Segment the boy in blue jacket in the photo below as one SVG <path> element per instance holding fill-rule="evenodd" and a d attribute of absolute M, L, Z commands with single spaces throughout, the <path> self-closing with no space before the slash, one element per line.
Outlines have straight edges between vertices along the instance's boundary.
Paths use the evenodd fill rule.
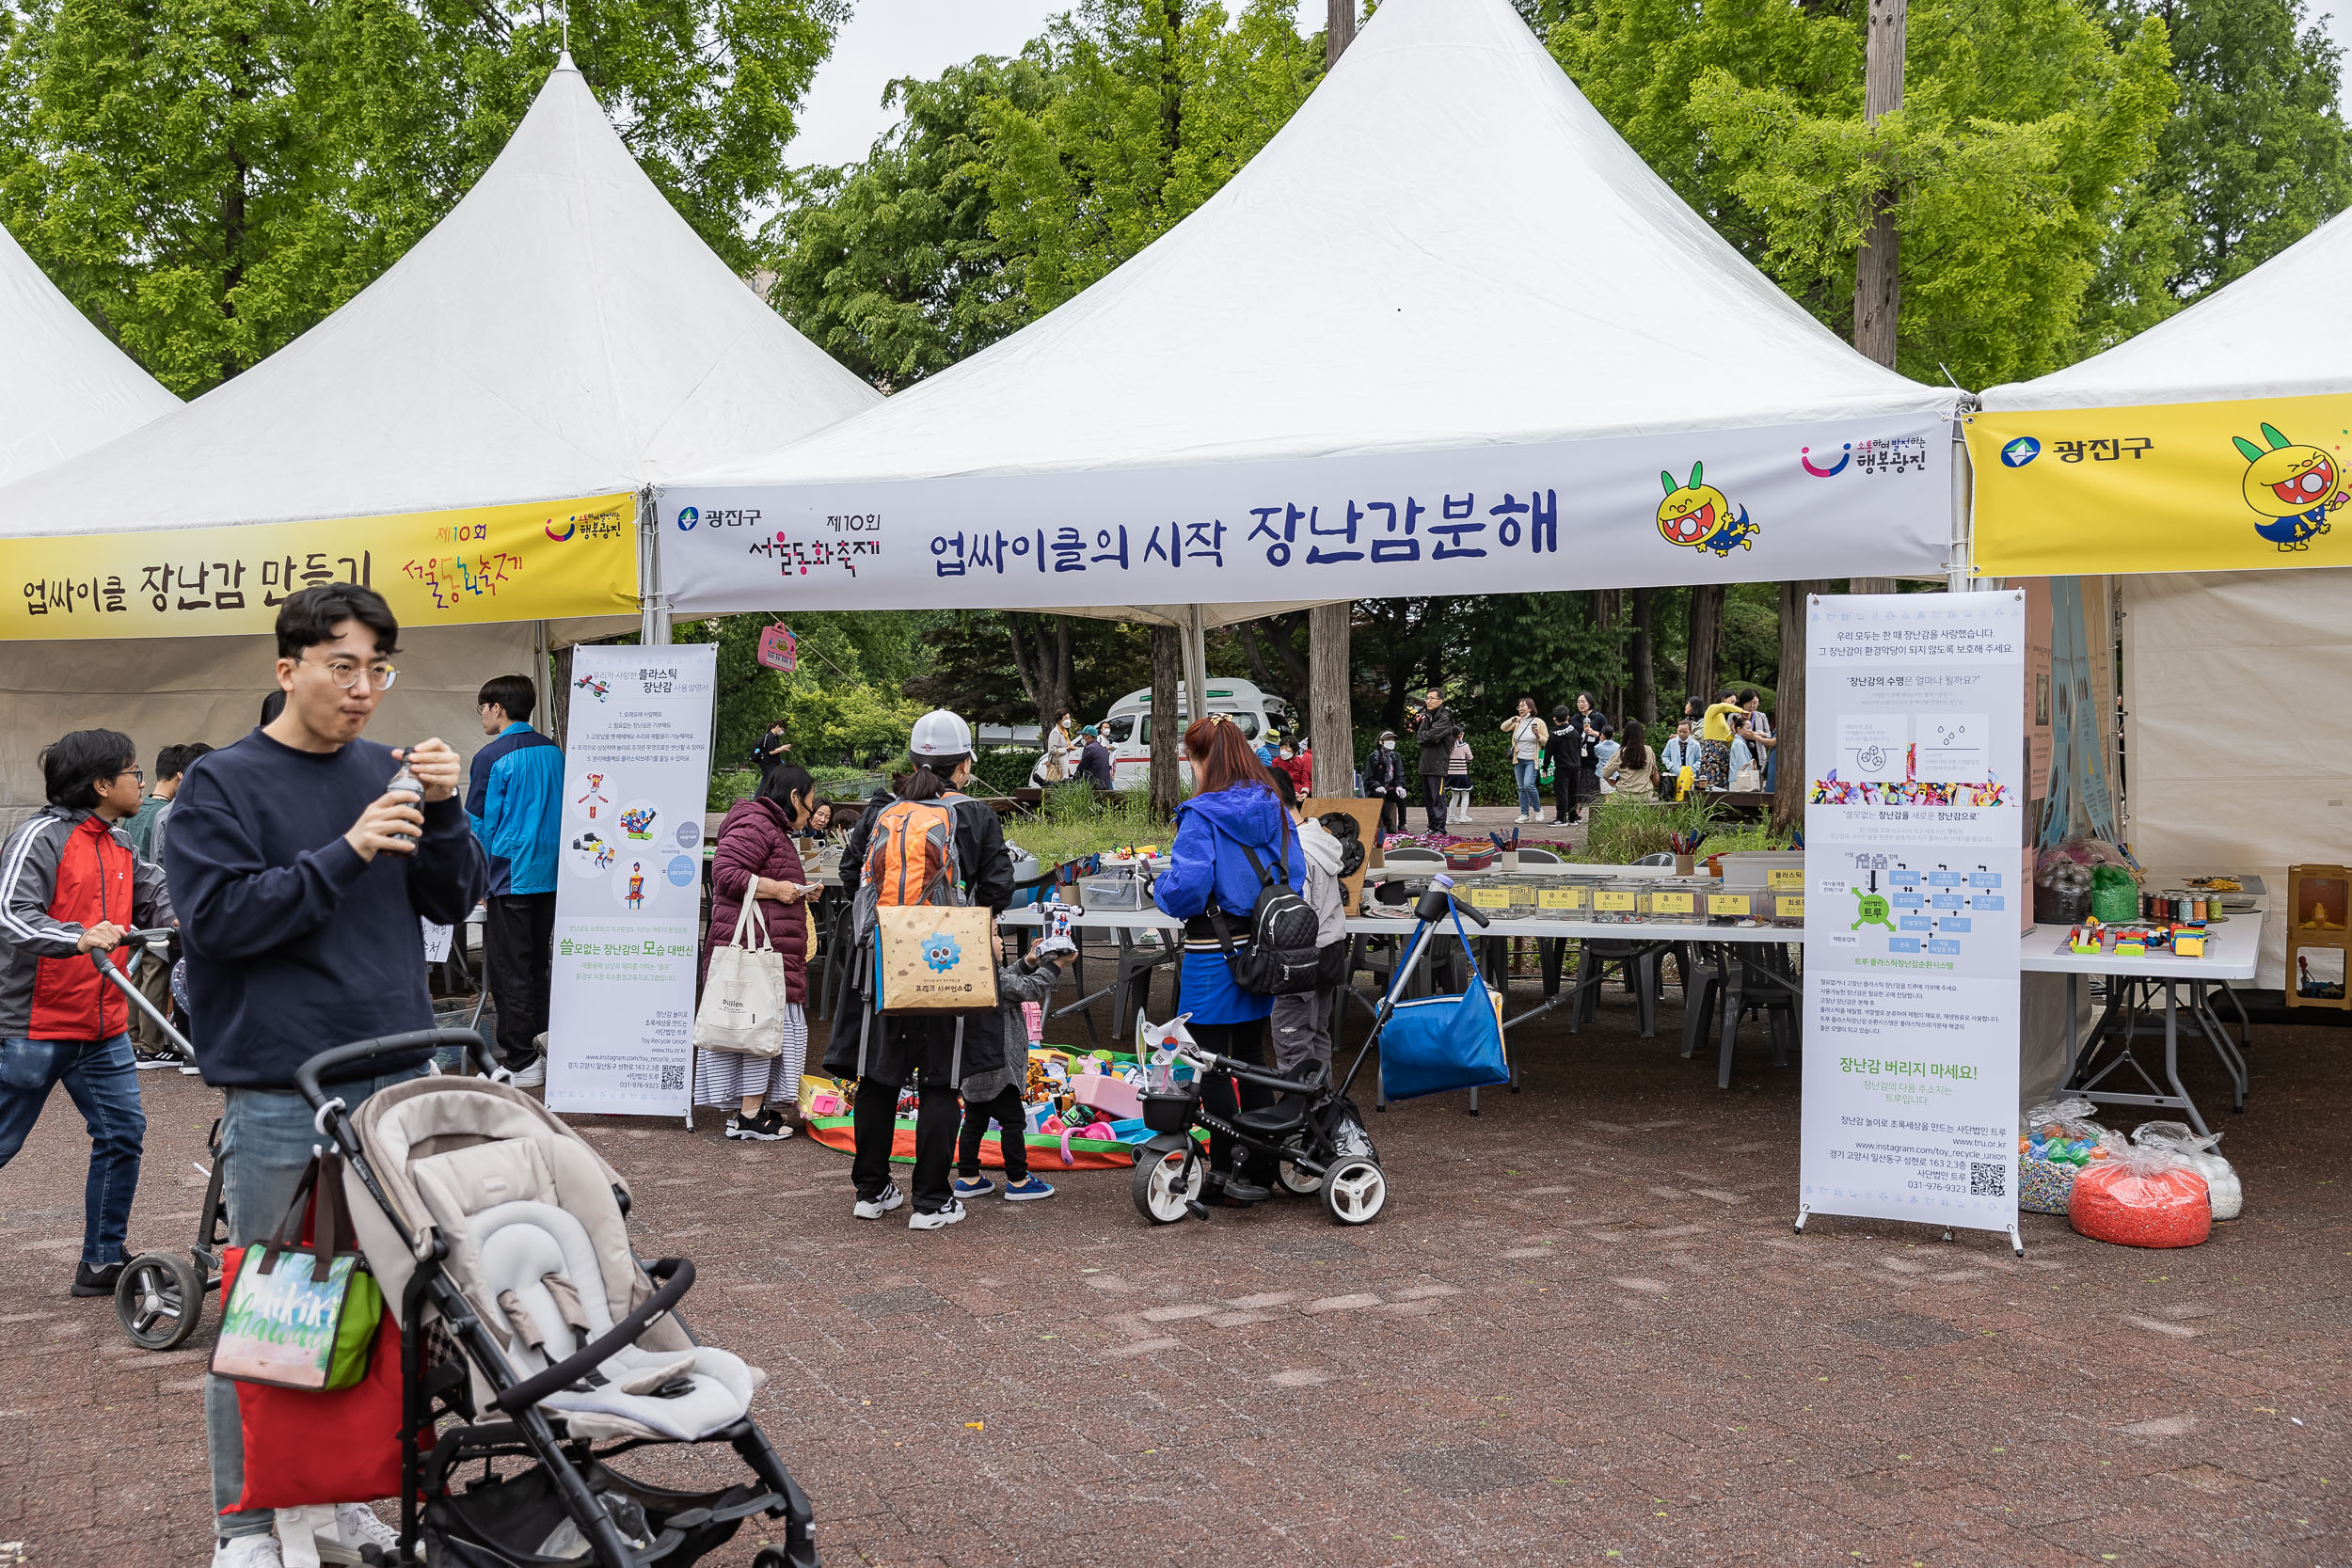
<path fill-rule="evenodd" d="M 490 867 L 484 945 L 488 986 L 497 1002 L 497 1045 L 518 1087 L 542 1085 L 546 1070 L 536 1041 L 548 1026 L 563 786 L 561 748 L 528 723 L 535 705 L 535 689 L 528 676 L 502 675 L 484 684 L 477 697 L 483 733 L 496 737 L 473 758 L 466 810 Z"/>

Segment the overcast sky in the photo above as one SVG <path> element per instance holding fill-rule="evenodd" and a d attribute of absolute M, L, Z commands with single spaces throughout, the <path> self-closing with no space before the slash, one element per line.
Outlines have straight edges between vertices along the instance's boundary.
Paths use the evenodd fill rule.
<path fill-rule="evenodd" d="M 853 20 L 841 30 L 831 57 L 821 66 L 801 115 L 801 130 L 787 155 L 793 164 L 837 164 L 863 159 L 874 139 L 896 119 L 880 105 L 887 82 L 904 76 L 933 77 L 946 66 L 981 55 L 1011 55 L 1042 31 L 1048 19 L 1071 8 L 1073 0 L 857 0 Z M 2352 45 L 2352 0 L 2337 0 L 2331 8 L 2309 5 L 2310 15 L 2324 16 L 2339 44 Z M 1307 31 L 1321 27 L 1327 0 L 1299 0 Z"/>

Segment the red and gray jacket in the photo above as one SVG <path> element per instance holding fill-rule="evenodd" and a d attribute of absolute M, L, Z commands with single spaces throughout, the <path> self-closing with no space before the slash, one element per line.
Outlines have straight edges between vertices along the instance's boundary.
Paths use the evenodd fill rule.
<path fill-rule="evenodd" d="M 85 929 L 103 919 L 124 928 L 167 925 L 174 920 L 162 869 L 136 857 L 125 834 L 92 812 L 51 805 L 18 827 L 0 850 L 0 1037 L 83 1040 L 105 1039 L 128 1030 L 130 1004 L 76 946 Z M 109 960 L 127 971 L 127 950 L 119 948 Z"/>

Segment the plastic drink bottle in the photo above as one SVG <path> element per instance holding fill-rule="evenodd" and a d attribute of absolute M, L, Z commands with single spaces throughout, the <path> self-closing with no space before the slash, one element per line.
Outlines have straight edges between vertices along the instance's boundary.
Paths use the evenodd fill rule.
<path fill-rule="evenodd" d="M 396 773 L 387 785 L 387 792 L 390 794 L 405 794 L 412 804 L 421 805 L 423 786 L 405 759 Z M 412 841 L 420 835 L 404 826 L 395 834 Z"/>

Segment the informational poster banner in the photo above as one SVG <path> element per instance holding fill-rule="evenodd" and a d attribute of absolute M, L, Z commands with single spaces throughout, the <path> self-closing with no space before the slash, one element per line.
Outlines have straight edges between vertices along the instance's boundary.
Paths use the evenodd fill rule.
<path fill-rule="evenodd" d="M 403 627 L 638 613 L 637 498 L 625 494 L 431 513 L 113 534 L 60 534 L 0 541 L 0 641 L 212 636 L 269 632 L 286 595 L 332 581 L 354 581 L 384 594 Z"/>
<path fill-rule="evenodd" d="M 2006 1231 L 2016 1243 L 2020 985 L 2019 871 L 2023 827 L 2026 644 L 2024 592 L 1812 597 L 1807 615 L 1805 1030 L 1800 1216 L 1824 1212 Z"/>
<path fill-rule="evenodd" d="M 580 646 L 571 668 L 546 1101 L 552 1111 L 683 1116 L 690 1105 L 691 1038 L 697 974 L 704 813 L 715 671 L 714 644 L 661 646 Z"/>
<path fill-rule="evenodd" d="M 999 603 L 1036 607 L 1262 602 L 1565 589 L 1604 580 L 1623 587 L 1943 572 L 1949 538 L 1951 443 L 1945 416 L 1922 414 L 1896 419 L 1264 462 L 789 485 L 664 487 L 658 499 L 661 583 L 678 615 L 796 609 L 912 609 Z"/>

